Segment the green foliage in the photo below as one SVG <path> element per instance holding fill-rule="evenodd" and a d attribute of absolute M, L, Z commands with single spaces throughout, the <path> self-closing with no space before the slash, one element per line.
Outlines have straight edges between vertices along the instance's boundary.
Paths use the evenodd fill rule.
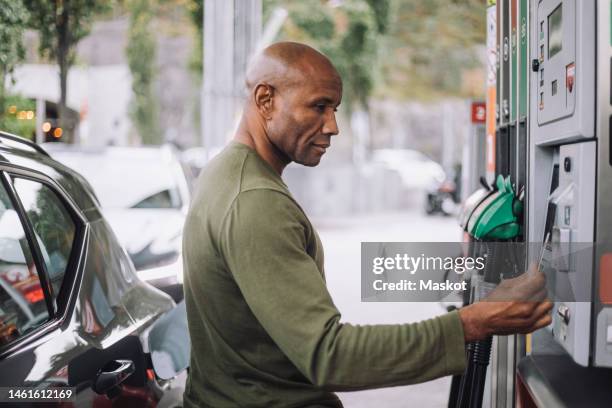
<path fill-rule="evenodd" d="M 45 259 L 47 268 L 56 269 L 49 271 L 53 277 L 55 271 L 61 273 L 66 266 L 61 260 L 67 260 L 71 251 L 71 247 L 74 239 L 74 225 L 68 214 L 54 192 L 48 187 L 41 185 L 38 189 L 31 192 L 36 194 L 35 201 L 27 211 L 27 216 L 40 240 L 39 245 L 43 245 L 48 255 L 51 255 L 51 259 Z M 35 187 L 27 185 L 28 189 Z"/>
<path fill-rule="evenodd" d="M 389 57 L 383 68 L 387 81 L 383 84 L 385 93 L 400 97 L 408 97 L 422 99 L 430 99 L 441 96 L 453 95 L 461 96 L 462 88 L 462 75 L 467 70 L 480 66 L 481 62 L 475 52 L 475 46 L 484 44 L 486 33 L 485 0 L 448 0 L 406 1 L 394 0 L 394 10 L 389 33 L 389 37 L 393 39 L 389 44 L 388 52 Z M 404 85 L 397 87 L 399 81 Z"/>
<path fill-rule="evenodd" d="M 190 17 L 196 29 L 196 39 L 189 64 L 190 69 L 194 73 L 197 80 L 201 82 L 203 70 L 203 29 L 204 7 L 204 0 L 190 0 L 188 4 L 188 9 Z"/>
<path fill-rule="evenodd" d="M 356 108 L 367 108 L 368 100 L 373 88 L 378 69 L 378 44 L 383 41 L 382 36 L 387 29 L 388 23 L 389 0 L 366 1 L 362 0 L 344 0 L 340 7 L 332 7 L 327 3 L 317 0 L 292 1 L 264 0 L 264 19 L 269 16 L 273 8 L 279 6 L 286 8 L 289 13 L 289 20 L 282 33 L 282 39 L 304 42 L 313 46 L 328 56 L 335 65 L 343 79 L 343 108 L 350 112 Z"/>
<path fill-rule="evenodd" d="M 191 0 L 188 6 L 189 10 L 189 13 L 194 24 L 197 28 L 200 33 L 203 29 L 204 5 L 204 0 Z"/>
<path fill-rule="evenodd" d="M 344 82 L 343 106 L 350 110 L 358 106 L 366 107 L 370 95 L 383 95 L 401 99 L 409 98 L 425 100 L 448 96 L 463 96 L 463 77 L 466 72 L 480 66 L 481 62 L 476 55 L 475 46 L 485 44 L 486 17 L 486 0 L 349 0 L 332 2 L 317 0 L 263 0 L 265 22 L 275 7 L 284 7 L 289 13 L 289 19 L 282 32 L 281 39 L 308 43 L 328 55 L 341 74 Z"/>
<path fill-rule="evenodd" d="M 5 109 L 5 85 L 7 78 L 12 74 L 15 67 L 24 57 L 24 49 L 22 39 L 24 28 L 29 15 L 23 4 L 20 0 L 0 0 L 0 122 L 2 122 Z"/>
<path fill-rule="evenodd" d="M 386 33 L 388 28 L 390 7 L 390 1 L 366 0 L 373 12 L 378 32 L 382 34 Z"/>
<path fill-rule="evenodd" d="M 35 113 L 36 109 L 36 105 L 35 101 L 15 95 L 10 95 L 6 97 L 5 104 L 5 109 L 0 117 L 0 129 L 26 138 L 34 139 L 36 124 L 36 118 L 30 114 L 30 118 L 24 113 L 28 112 Z"/>
<path fill-rule="evenodd" d="M 29 15 L 22 2 L 18 0 L 0 0 L 0 69 L 3 74 L 10 74 L 18 62 L 24 58 L 24 50 L 22 38 L 24 27 L 29 17 Z"/>
<path fill-rule="evenodd" d="M 349 23 L 345 33 L 341 35 L 337 44 L 331 46 L 334 48 L 324 46 L 323 51 L 330 55 L 337 66 L 345 84 L 343 100 L 347 101 L 346 107 L 349 112 L 356 105 L 367 109 L 368 101 L 373 89 L 374 80 L 378 67 L 376 42 L 381 40 L 371 10 L 367 8 L 354 8 L 347 13 Z"/>
<path fill-rule="evenodd" d="M 150 25 L 154 15 L 154 10 L 148 0 L 133 0 L 129 2 L 130 14 L 130 24 L 126 52 L 128 63 L 132 76 L 132 87 L 133 95 L 130 107 L 130 115 L 133 124 L 143 144 L 159 144 L 161 140 L 161 134 L 158 122 L 158 106 L 154 91 L 156 46 L 155 37 L 151 30 Z"/>
<path fill-rule="evenodd" d="M 70 67 L 74 62 L 76 44 L 89 33 L 94 16 L 98 13 L 102 13 L 108 10 L 112 2 L 103 0 L 23 0 L 31 14 L 30 27 L 39 31 L 39 51 L 42 56 L 48 56 L 52 58 L 64 58 Z"/>
<path fill-rule="evenodd" d="M 335 32 L 335 25 L 333 17 L 329 9 L 322 7 L 315 7 L 309 2 L 305 2 L 300 5 L 292 7 L 290 16 L 293 23 L 306 35 L 316 41 L 321 43 L 333 39 Z"/>

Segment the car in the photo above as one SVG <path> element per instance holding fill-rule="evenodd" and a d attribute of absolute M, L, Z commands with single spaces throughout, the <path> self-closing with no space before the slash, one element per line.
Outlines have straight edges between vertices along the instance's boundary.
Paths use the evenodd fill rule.
<path fill-rule="evenodd" d="M 442 166 L 434 161 L 424 154 L 418 151 L 409 149 L 377 149 L 372 151 L 371 162 L 384 164 L 387 168 L 397 171 L 401 178 L 403 187 L 407 189 L 419 189 L 423 190 L 428 188 L 434 184 L 440 184 L 446 179 L 446 175 Z"/>
<path fill-rule="evenodd" d="M 181 405 L 190 347 L 184 303 L 176 305 L 172 298 L 139 278 L 132 262 L 103 215 L 92 187 L 76 172 L 54 160 L 40 146 L 17 136 L 0 131 L 0 402 L 12 406 L 22 402 L 41 402 L 44 395 L 57 406 L 96 407 L 125 406 L 144 407 Z"/>
<path fill-rule="evenodd" d="M 180 302 L 183 297 L 182 231 L 190 200 L 190 184 L 176 152 L 170 145 L 154 147 L 119 147 L 87 148 L 59 143 L 47 143 L 43 146 L 55 159 L 79 172 L 92 186 L 100 201 L 103 212 L 121 242 L 125 246 L 140 277 L 172 295 L 176 302 Z"/>

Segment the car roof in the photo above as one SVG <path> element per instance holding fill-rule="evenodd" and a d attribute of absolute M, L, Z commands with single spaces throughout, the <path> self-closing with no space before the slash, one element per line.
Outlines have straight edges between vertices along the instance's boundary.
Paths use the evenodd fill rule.
<path fill-rule="evenodd" d="M 152 146 L 86 146 L 54 142 L 49 142 L 41 145 L 44 150 L 52 155 L 55 153 L 68 153 L 72 155 L 80 155 L 78 154 L 89 155 L 94 154 L 98 156 L 107 156 L 120 158 L 123 157 L 141 159 L 158 159 L 162 158 L 170 160 L 172 158 L 178 160 L 178 156 L 174 147 L 168 144 Z"/>
<path fill-rule="evenodd" d="M 0 131 L 0 162 L 10 163 L 27 168 L 39 171 L 52 177 L 56 171 L 56 168 L 61 165 L 50 157 L 48 153 L 43 148 L 28 140 L 5 132 Z"/>
<path fill-rule="evenodd" d="M 377 162 L 396 163 L 403 163 L 415 161 L 420 162 L 435 162 L 429 157 L 421 151 L 410 149 L 377 149 L 372 151 L 372 159 Z"/>
<path fill-rule="evenodd" d="M 24 138 L 1 131 L 0 132 L 0 163 L 7 163 L 43 174 L 50 178 L 62 187 L 70 196 L 78 207 L 82 210 L 86 210 L 97 206 L 95 196 L 90 186 L 80 174 L 50 157 L 48 153 L 40 146 Z"/>

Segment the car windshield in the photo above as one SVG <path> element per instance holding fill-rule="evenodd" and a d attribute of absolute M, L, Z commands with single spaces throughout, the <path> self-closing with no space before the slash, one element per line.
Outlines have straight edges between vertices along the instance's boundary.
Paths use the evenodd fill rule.
<path fill-rule="evenodd" d="M 56 152 L 52 154 L 55 159 L 72 168 L 83 175 L 93 187 L 103 208 L 135 208 L 176 209 L 181 208 L 182 204 L 175 172 L 175 167 L 168 161 L 163 159 L 162 155 L 155 151 L 147 151 L 143 149 L 131 149 L 131 151 L 81 152 Z"/>

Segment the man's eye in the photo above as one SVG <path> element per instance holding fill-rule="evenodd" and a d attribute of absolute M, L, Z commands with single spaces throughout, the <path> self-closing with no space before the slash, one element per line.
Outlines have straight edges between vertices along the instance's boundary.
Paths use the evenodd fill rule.
<path fill-rule="evenodd" d="M 324 112 L 327 106 L 324 104 L 317 104 L 315 107 L 318 111 L 322 113 L 323 112 Z"/>

